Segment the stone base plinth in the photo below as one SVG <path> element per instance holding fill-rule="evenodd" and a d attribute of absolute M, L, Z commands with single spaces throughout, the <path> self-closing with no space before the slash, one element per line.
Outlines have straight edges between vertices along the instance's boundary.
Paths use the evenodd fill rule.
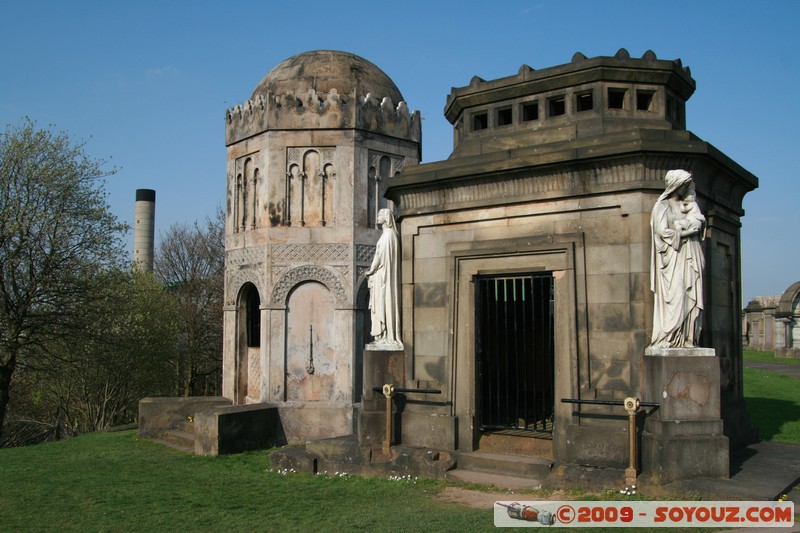
<path fill-rule="evenodd" d="M 363 356 L 363 377 L 364 388 L 362 397 L 366 404 L 371 400 L 378 399 L 382 401 L 384 397 L 382 393 L 373 391 L 373 387 L 381 387 L 385 384 L 392 384 L 398 387 L 404 387 L 405 360 L 403 351 L 377 350 L 371 350 L 368 345 L 365 349 Z"/>
<path fill-rule="evenodd" d="M 642 438 L 642 474 L 651 478 L 655 482 L 664 483 L 675 480 L 697 478 L 729 478 L 729 440 L 723 433 L 723 424 L 720 414 L 720 367 L 713 349 L 703 348 L 676 349 L 648 348 L 643 359 L 644 369 L 643 401 L 659 403 L 659 407 L 646 418 Z"/>
<path fill-rule="evenodd" d="M 357 411 L 356 434 L 360 446 L 368 448 L 381 447 L 386 435 L 386 411 L 385 406 L 381 409 L 374 406 L 366 405 L 362 404 L 362 408 Z M 398 415 L 394 410 L 393 405 L 392 438 L 392 442 L 396 442 L 396 431 Z M 385 400 L 380 404 L 385 405 Z"/>

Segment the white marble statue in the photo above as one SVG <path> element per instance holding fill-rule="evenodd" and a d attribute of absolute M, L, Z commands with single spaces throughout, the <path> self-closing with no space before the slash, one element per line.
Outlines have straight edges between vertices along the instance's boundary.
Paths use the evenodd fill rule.
<path fill-rule="evenodd" d="M 389 209 L 381 209 L 377 215 L 377 224 L 382 226 L 382 233 L 376 245 L 375 256 L 369 269 L 365 274 L 368 279 L 368 287 L 370 292 L 369 305 L 371 316 L 371 334 L 375 341 L 368 346 L 373 349 L 398 350 L 403 348 L 401 337 L 400 289 L 399 262 L 399 237 L 393 214 Z"/>
<path fill-rule="evenodd" d="M 651 260 L 651 289 L 654 293 L 654 313 L 651 346 L 658 348 L 684 348 L 697 347 L 702 324 L 704 256 L 700 242 L 705 237 L 705 220 L 695 200 L 691 174 L 684 170 L 669 170 L 665 177 L 666 188 L 654 205 L 651 216 L 652 247 Z"/>

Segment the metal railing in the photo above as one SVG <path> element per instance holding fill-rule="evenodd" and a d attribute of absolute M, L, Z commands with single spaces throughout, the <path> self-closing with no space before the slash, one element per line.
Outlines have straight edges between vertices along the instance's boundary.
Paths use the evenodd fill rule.
<path fill-rule="evenodd" d="M 629 465 L 625 472 L 625 482 L 627 486 L 635 483 L 638 474 L 637 459 L 638 455 L 637 436 L 637 416 L 640 407 L 654 407 L 653 411 L 659 407 L 659 404 L 655 402 L 642 402 L 638 398 L 628 397 L 623 400 L 605 400 L 561 399 L 561 403 L 619 406 L 623 406 L 628 414 L 629 457 Z"/>
<path fill-rule="evenodd" d="M 371 389 L 376 392 L 382 392 L 386 399 L 386 429 L 382 452 L 387 457 L 390 453 L 391 442 L 392 436 L 392 399 L 395 393 L 409 393 L 432 394 L 440 394 L 441 390 L 436 389 L 402 388 L 398 388 L 391 384 L 386 384 L 381 387 L 376 386 Z"/>

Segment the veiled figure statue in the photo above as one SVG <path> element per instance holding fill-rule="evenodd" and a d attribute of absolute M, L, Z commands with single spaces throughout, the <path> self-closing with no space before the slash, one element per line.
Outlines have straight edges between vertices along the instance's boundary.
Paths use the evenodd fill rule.
<path fill-rule="evenodd" d="M 392 211 L 388 209 L 381 209 L 377 215 L 376 223 L 382 226 L 382 233 L 376 245 L 375 255 L 371 265 L 366 274 L 370 293 L 369 300 L 369 305 L 371 316 L 371 334 L 375 340 L 369 347 L 384 349 L 402 349 L 400 301 L 399 252 L 399 237 Z"/>
<path fill-rule="evenodd" d="M 651 346 L 659 348 L 680 348 L 697 347 L 701 330 L 703 305 L 703 280 L 704 258 L 700 241 L 705 237 L 705 218 L 701 213 L 695 199 L 691 174 L 684 170 L 669 170 L 665 177 L 666 188 L 653 207 L 650 221 L 652 237 L 651 270 L 651 289 L 654 293 L 654 313 Z"/>

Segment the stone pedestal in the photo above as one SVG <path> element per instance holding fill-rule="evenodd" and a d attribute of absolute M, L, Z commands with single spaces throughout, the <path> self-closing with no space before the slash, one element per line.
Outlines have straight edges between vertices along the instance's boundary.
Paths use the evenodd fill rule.
<path fill-rule="evenodd" d="M 666 483 L 674 480 L 696 478 L 729 478 L 729 440 L 723 433 L 723 422 L 720 415 L 720 367 L 714 349 L 704 348 L 648 348 L 643 359 L 644 380 L 643 401 L 659 403 L 659 408 L 646 419 L 642 439 L 642 473 L 658 483 Z"/>
<path fill-rule="evenodd" d="M 382 392 L 373 391 L 373 387 L 381 387 L 385 384 L 392 384 L 398 387 L 404 387 L 404 375 L 405 365 L 404 352 L 395 350 L 372 350 L 368 344 L 364 351 L 363 365 L 364 387 L 362 398 L 362 407 L 358 414 L 357 432 L 359 441 L 362 446 L 381 446 L 385 436 L 386 412 L 386 399 Z M 398 427 L 395 420 L 392 428 Z M 397 417 L 397 412 L 393 416 Z"/>

